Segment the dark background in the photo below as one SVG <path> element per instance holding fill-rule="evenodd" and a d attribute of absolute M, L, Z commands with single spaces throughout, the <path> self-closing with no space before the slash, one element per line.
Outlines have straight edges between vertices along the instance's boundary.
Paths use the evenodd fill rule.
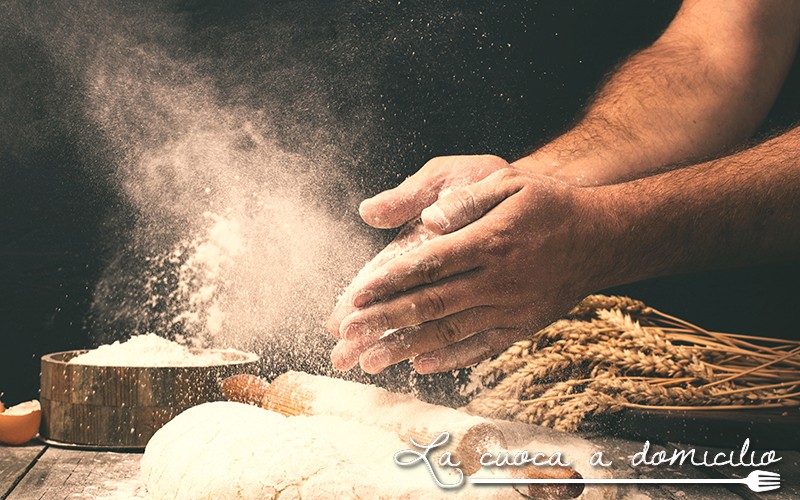
<path fill-rule="evenodd" d="M 255 107 L 268 95 L 280 94 L 280 99 L 271 99 L 269 111 L 281 146 L 301 153 L 333 144 L 334 164 L 345 170 L 364 195 L 392 186 L 435 155 L 493 153 L 513 161 L 568 127 L 604 75 L 627 54 L 655 40 L 677 11 L 678 1 L 622 1 L 465 3 L 461 2 L 236 2 L 145 2 L 123 8 L 143 19 L 176 19 L 185 27 L 177 47 L 171 39 L 164 47 L 181 57 L 201 56 L 212 63 L 200 69 L 222 90 L 222 99 Z M 8 404 L 35 397 L 38 386 L 38 359 L 43 353 L 90 346 L 93 339 L 86 319 L 94 287 L 103 268 L 125 244 L 134 216 L 112 183 L 115 152 L 83 111 L 86 91 L 73 65 L 43 40 L 47 30 L 31 30 L 24 19 L 10 20 L 1 10 L 19 8 L 13 2 L 0 7 L 0 388 Z M 776 336 L 797 336 L 798 265 L 789 263 L 657 280 L 618 289 L 658 308 L 713 329 Z M 788 126 L 800 117 L 800 70 L 797 63 L 760 135 Z"/>

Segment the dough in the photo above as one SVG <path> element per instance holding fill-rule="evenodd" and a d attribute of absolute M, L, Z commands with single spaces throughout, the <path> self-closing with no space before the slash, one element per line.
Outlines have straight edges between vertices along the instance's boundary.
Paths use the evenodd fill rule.
<path fill-rule="evenodd" d="M 418 498 L 491 497 L 520 498 L 509 489 L 465 487 L 455 491 L 436 488 L 425 466 L 399 467 L 393 461 L 394 453 L 410 447 L 392 433 L 370 426 L 331 416 L 286 417 L 254 406 L 231 402 L 214 402 L 194 407 L 182 413 L 157 432 L 147 445 L 141 464 L 142 479 L 151 497 L 159 499 L 206 499 L 381 498 Z"/>

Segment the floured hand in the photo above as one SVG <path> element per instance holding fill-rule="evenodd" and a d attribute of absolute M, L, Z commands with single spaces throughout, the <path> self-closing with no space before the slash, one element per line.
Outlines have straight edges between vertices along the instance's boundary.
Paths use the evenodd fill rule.
<path fill-rule="evenodd" d="M 388 262 L 420 246 L 436 234 L 427 229 L 418 219 L 407 223 L 394 240 L 380 252 L 362 269 L 343 293 L 328 321 L 327 328 L 333 336 L 343 337 L 340 331 L 341 321 L 359 309 L 354 304 L 354 299 L 358 299 L 360 304 L 361 298 L 355 296 L 363 284 L 372 279 L 373 274 L 377 272 Z M 379 335 L 372 335 L 358 338 L 351 341 L 342 339 L 335 347 L 331 355 L 333 366 L 341 370 L 350 370 L 358 362 L 359 356 L 366 348 L 375 343 Z"/>
<path fill-rule="evenodd" d="M 444 194 L 421 213 L 422 225 L 402 234 L 427 234 L 417 245 L 377 262 L 356 279 L 345 297 L 346 307 L 340 307 L 331 330 L 346 340 L 333 349 L 334 366 L 346 370 L 358 361 L 366 372 L 375 373 L 404 359 L 414 359 L 414 369 L 423 374 L 471 365 L 503 350 L 513 342 L 556 319 L 587 294 L 605 285 L 601 270 L 610 262 L 600 243 L 605 219 L 596 216 L 589 190 L 577 188 L 515 168 L 500 169 L 481 180 Z M 409 207 L 415 203 L 406 202 L 394 205 Z"/>
<path fill-rule="evenodd" d="M 490 155 L 458 156 L 438 157 L 429 161 L 417 172 L 395 188 L 381 193 L 362 202 L 359 211 L 364 221 L 376 228 L 393 228 L 405 225 L 397 237 L 362 269 L 340 298 L 327 323 L 327 328 L 333 336 L 343 337 L 340 327 L 343 319 L 357 310 L 353 303 L 355 298 L 361 304 L 365 298 L 353 296 L 361 282 L 387 262 L 414 249 L 437 234 L 421 223 L 419 219 L 422 211 L 437 200 L 440 195 L 453 189 L 469 185 L 509 165 L 504 159 Z M 341 341 L 332 352 L 332 364 L 338 369 L 347 370 L 355 365 L 361 352 L 377 339 L 374 335 L 360 338 L 353 342 Z"/>
<path fill-rule="evenodd" d="M 454 156 L 438 157 L 430 160 L 416 173 L 408 178 L 397 187 L 383 192 L 362 202 L 359 208 L 360 215 L 366 223 L 377 228 L 396 228 L 419 217 L 424 209 L 438 200 L 440 194 L 475 183 L 500 170 L 509 167 L 508 163 L 500 157 L 489 155 L 476 155 L 472 156 Z"/>

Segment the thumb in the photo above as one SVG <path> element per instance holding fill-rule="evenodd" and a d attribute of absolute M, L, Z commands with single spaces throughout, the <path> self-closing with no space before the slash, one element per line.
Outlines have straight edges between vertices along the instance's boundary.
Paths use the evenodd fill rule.
<path fill-rule="evenodd" d="M 476 183 L 455 190 L 443 196 L 433 204 L 422 211 L 421 216 L 422 221 L 426 228 L 438 234 L 451 233 L 475 221 L 480 218 L 505 199 L 517 192 L 522 187 L 520 183 L 514 181 L 516 172 L 511 169 L 505 169 L 497 172 Z"/>

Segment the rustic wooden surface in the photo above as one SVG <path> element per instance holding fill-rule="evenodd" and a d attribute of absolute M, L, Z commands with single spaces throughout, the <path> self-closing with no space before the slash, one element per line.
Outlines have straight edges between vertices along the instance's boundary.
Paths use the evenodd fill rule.
<path fill-rule="evenodd" d="M 113 500 L 147 498 L 138 477 L 141 454 L 88 451 L 55 448 L 33 443 L 20 447 L 0 447 L 0 500 L 55 499 L 100 499 Z M 782 489 L 764 494 L 756 494 L 743 485 L 725 487 L 714 485 L 667 485 L 637 486 L 638 493 L 661 499 L 683 500 L 694 499 L 748 499 L 780 500 L 800 498 L 800 451 L 780 451 L 776 454 L 783 459 L 767 469 L 781 473 Z M 589 438 L 616 463 L 615 476 L 627 477 L 676 478 L 738 478 L 749 473 L 749 469 L 719 467 L 712 469 L 689 467 L 674 468 L 641 466 L 634 469 L 629 466 L 631 456 L 642 449 L 642 442 L 609 437 Z M 709 450 L 716 452 L 724 450 L 717 448 L 705 448 L 694 446 L 698 451 Z M 680 444 L 668 443 L 667 449 L 681 448 Z M 653 452 L 664 448 L 660 446 L 652 445 Z"/>
<path fill-rule="evenodd" d="M 32 447 L 31 452 L 35 448 L 43 452 L 40 456 L 35 455 L 24 475 L 15 482 L 3 482 L 0 488 L 3 500 L 54 499 L 121 499 L 145 498 L 144 489 L 139 479 L 139 461 L 142 454 L 70 450 L 40 446 Z M 7 462 L 6 458 L 19 453 L 13 448 L 0 448 L 0 463 L 4 468 Z M 0 470 L 0 477 L 5 477 L 5 470 Z"/>
<path fill-rule="evenodd" d="M 119 499 L 144 498 L 144 492 L 138 477 L 141 454 L 86 451 L 37 446 L 44 451 L 16 484 L 11 481 L 3 481 L 0 485 L 1 498 L 11 500 L 46 499 Z M 14 448 L 0 448 L 0 463 L 5 469 L 5 458 L 17 454 Z M 5 471 L 1 470 L 0 477 L 6 477 Z"/>
<path fill-rule="evenodd" d="M 16 447 L 0 447 L 0 494 L 4 499 L 10 490 L 11 491 L 35 463 L 41 454 L 45 451 L 46 446 L 32 442 L 27 445 Z"/>

